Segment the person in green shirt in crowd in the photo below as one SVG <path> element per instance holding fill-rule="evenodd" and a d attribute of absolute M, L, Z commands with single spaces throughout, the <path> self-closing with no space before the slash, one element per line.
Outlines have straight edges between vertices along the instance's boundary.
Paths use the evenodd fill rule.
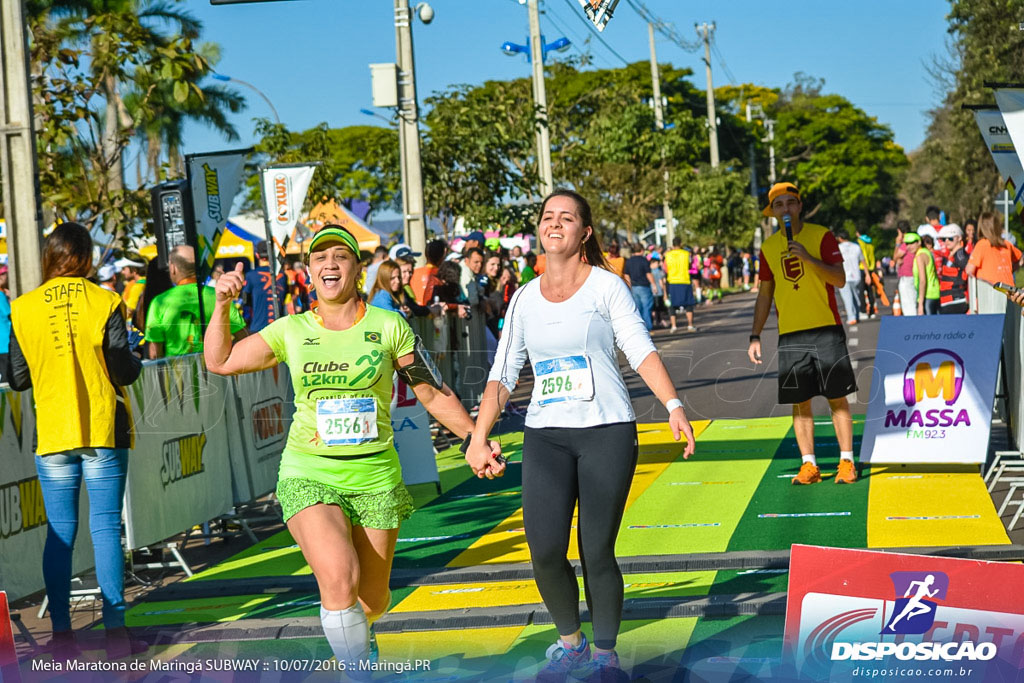
<path fill-rule="evenodd" d="M 523 285 L 537 277 L 537 274 L 535 268 L 537 261 L 537 255 L 532 252 L 525 255 L 525 262 L 526 264 L 521 273 L 520 280 L 520 284 Z"/>
<path fill-rule="evenodd" d="M 184 355 L 203 351 L 202 327 L 200 321 L 198 288 L 196 282 L 195 251 L 191 246 L 178 245 L 170 252 L 168 272 L 174 287 L 153 299 L 147 311 L 145 334 L 148 345 L 148 358 L 153 359 Z M 216 297 L 214 287 L 205 286 L 203 290 L 203 318 L 208 326 L 214 309 Z M 230 321 L 231 333 L 237 341 L 246 335 L 245 324 L 236 307 L 232 305 Z"/>
<path fill-rule="evenodd" d="M 466 442 L 475 425 L 457 396 L 444 384 L 401 314 L 364 304 L 356 288 L 362 269 L 356 237 L 340 226 L 327 225 L 308 241 L 306 258 L 319 309 L 287 316 L 233 345 L 230 338 L 230 309 L 243 284 L 240 266 L 218 280 L 213 320 L 206 331 L 204 352 L 207 368 L 216 374 L 231 375 L 255 372 L 287 362 L 294 389 L 295 412 L 281 460 L 276 493 L 289 531 L 298 544 L 317 581 L 321 600 L 320 616 L 324 634 L 338 662 L 345 662 L 351 677 L 359 670 L 354 662 L 374 659 L 374 641 L 370 627 L 390 606 L 389 578 L 400 524 L 412 514 L 413 502 L 403 483 L 391 425 L 390 402 L 395 372 L 403 378 L 429 413 Z M 478 478 L 501 476 L 505 467 L 497 442 L 490 441 L 491 459 L 473 468 Z"/>

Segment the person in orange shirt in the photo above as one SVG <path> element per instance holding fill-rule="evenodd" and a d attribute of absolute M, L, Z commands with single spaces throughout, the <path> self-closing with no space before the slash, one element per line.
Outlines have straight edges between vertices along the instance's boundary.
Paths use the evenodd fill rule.
<path fill-rule="evenodd" d="M 438 239 L 428 243 L 424 250 L 424 256 L 426 260 L 426 264 L 414 270 L 410 284 L 413 290 L 417 303 L 423 306 L 429 305 L 434 297 L 434 288 L 443 284 L 441 280 L 437 275 L 438 268 L 444 259 L 447 249 L 446 241 Z"/>
<path fill-rule="evenodd" d="M 781 229 L 763 242 L 760 258 L 760 284 L 747 357 L 756 365 L 762 364 L 760 334 L 769 316 L 773 299 L 778 313 L 778 402 L 793 404 L 794 433 L 804 460 L 798 474 L 792 480 L 792 484 L 813 484 L 822 480 L 814 452 L 814 417 L 811 401 L 814 396 L 824 396 L 828 401 L 840 450 L 840 462 L 835 478 L 836 483 L 854 483 L 857 478 L 853 457 L 853 425 L 847 396 L 857 390 L 856 382 L 846 343 L 846 336 L 838 310 L 835 291 L 846 284 L 846 275 L 837 239 L 826 227 L 802 222 L 802 199 L 794 183 L 776 183 L 769 192 L 769 205 L 764 211 L 766 216 L 775 216 L 781 226 L 790 220 L 792 237 L 787 241 L 786 229 Z"/>
<path fill-rule="evenodd" d="M 966 271 L 968 276 L 973 276 L 992 284 L 1001 283 L 1010 286 L 1014 286 L 1014 272 L 1021 264 L 1022 252 L 1014 245 L 1003 239 L 995 213 L 985 212 L 978 218 L 978 229 L 981 236 L 971 254 Z"/>
<path fill-rule="evenodd" d="M 625 258 L 620 255 L 620 244 L 616 241 L 612 241 L 609 245 L 606 260 L 612 271 L 616 273 L 620 278 L 623 277 L 624 270 Z"/>

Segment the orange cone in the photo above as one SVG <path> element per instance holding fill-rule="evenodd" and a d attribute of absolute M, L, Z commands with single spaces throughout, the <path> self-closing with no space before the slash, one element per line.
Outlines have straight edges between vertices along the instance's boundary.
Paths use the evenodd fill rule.
<path fill-rule="evenodd" d="M 13 683 L 20 683 L 21 679 L 18 664 L 12 626 L 6 593 L 0 590 L 0 680 Z"/>
<path fill-rule="evenodd" d="M 902 316 L 902 309 L 900 301 L 899 293 L 897 292 L 894 297 L 892 304 L 892 314 L 895 316 Z"/>

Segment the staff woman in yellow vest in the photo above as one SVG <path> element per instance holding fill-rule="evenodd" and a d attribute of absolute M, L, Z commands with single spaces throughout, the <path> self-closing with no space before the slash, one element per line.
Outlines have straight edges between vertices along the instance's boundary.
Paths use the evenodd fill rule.
<path fill-rule="evenodd" d="M 108 657 L 114 659 L 146 649 L 144 644 L 130 640 L 124 626 L 125 601 L 123 595 L 124 562 L 121 547 L 121 520 L 129 448 L 133 446 L 132 421 L 125 387 L 137 380 L 142 362 L 129 350 L 125 307 L 118 294 L 101 288 L 86 279 L 92 270 L 92 240 L 86 228 L 76 223 L 60 224 L 46 240 L 42 256 L 43 284 L 12 302 L 9 371 L 6 378 L 13 390 L 22 391 L 32 387 L 37 419 L 36 465 L 48 522 L 43 558 L 43 572 L 53 630 L 51 645 L 55 658 L 80 655 L 71 626 L 69 604 L 73 549 L 78 528 L 79 490 L 84 477 L 89 499 L 89 526 L 93 542 L 97 577 L 103 597 L 103 613 Z"/>
<path fill-rule="evenodd" d="M 923 235 L 921 239 L 922 245 L 914 255 L 913 271 L 914 285 L 915 289 L 918 293 L 917 306 L 919 315 L 937 315 L 940 311 L 940 284 L 936 270 L 933 252 L 934 240 L 928 235 Z"/>

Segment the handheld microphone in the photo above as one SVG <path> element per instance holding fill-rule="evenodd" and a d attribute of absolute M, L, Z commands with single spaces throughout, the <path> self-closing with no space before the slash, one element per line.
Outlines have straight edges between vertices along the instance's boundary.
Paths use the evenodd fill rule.
<path fill-rule="evenodd" d="M 793 241 L 792 227 L 791 218 L 789 214 L 784 214 L 783 219 L 786 234 L 787 242 Z"/>

